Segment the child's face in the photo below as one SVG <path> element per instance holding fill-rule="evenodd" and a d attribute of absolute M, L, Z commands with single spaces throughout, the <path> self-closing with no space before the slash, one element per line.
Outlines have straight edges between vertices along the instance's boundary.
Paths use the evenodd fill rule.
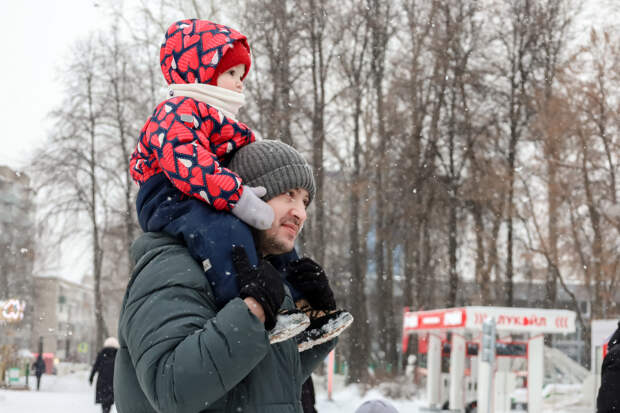
<path fill-rule="evenodd" d="M 230 68 L 225 72 L 220 74 L 217 81 L 217 86 L 240 93 L 242 92 L 243 88 L 243 82 L 242 78 L 245 72 L 245 64 L 240 64 Z"/>

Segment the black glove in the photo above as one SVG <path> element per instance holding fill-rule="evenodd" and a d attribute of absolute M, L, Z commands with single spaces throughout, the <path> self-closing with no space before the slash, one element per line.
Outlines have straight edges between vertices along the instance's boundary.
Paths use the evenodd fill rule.
<path fill-rule="evenodd" d="M 333 292 L 330 287 L 327 277 L 322 267 L 310 258 L 305 257 L 288 263 L 287 268 L 288 274 L 287 279 L 295 289 L 299 291 L 308 302 L 313 309 L 328 310 L 336 310 L 336 304 Z"/>
<path fill-rule="evenodd" d="M 263 308 L 265 315 L 265 329 L 270 330 L 275 326 L 277 313 L 285 297 L 283 282 L 278 271 L 266 260 L 260 259 L 256 267 L 252 266 L 243 247 L 234 245 L 232 253 L 232 260 L 237 272 L 237 278 L 239 286 L 240 297 L 243 299 L 247 297 L 251 297 L 257 300 Z"/>

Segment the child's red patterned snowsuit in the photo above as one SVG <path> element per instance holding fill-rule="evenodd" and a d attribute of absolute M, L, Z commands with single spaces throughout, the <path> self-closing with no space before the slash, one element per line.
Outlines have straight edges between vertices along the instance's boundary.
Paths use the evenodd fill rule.
<path fill-rule="evenodd" d="M 256 140 L 253 132 L 244 124 L 224 116 L 215 107 L 188 97 L 179 96 L 161 102 L 142 128 L 137 146 L 130 160 L 130 172 L 133 179 L 141 185 L 156 174 L 164 173 L 171 183 L 184 194 L 200 199 L 218 210 L 230 211 L 238 200 L 242 192 L 241 179 L 233 172 L 220 165 L 223 159 L 241 147 Z M 168 83 L 208 83 L 213 77 L 216 65 L 234 42 L 240 42 L 249 49 L 246 36 L 226 26 L 199 20 L 183 20 L 170 27 L 160 51 L 161 68 Z"/>

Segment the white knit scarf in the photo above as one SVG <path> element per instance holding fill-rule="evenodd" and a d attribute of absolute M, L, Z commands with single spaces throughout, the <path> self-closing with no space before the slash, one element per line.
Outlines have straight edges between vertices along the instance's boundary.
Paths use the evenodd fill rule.
<path fill-rule="evenodd" d="M 188 84 L 170 84 L 169 87 L 174 96 L 183 96 L 192 98 L 212 106 L 218 109 L 227 117 L 235 119 L 239 110 L 245 103 L 245 97 L 242 93 L 238 93 L 224 88 L 206 84 L 194 83 Z"/>

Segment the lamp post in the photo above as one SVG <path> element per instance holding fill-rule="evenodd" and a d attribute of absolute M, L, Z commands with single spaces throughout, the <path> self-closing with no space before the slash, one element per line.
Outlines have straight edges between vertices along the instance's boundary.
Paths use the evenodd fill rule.
<path fill-rule="evenodd" d="M 478 397 L 479 402 L 478 411 L 481 413 L 493 413 L 492 403 L 493 383 L 496 339 L 496 323 L 494 318 L 487 318 L 483 323 L 482 330 L 481 357 L 480 379 Z M 483 401 L 481 396 L 483 396 L 487 399 Z"/>

